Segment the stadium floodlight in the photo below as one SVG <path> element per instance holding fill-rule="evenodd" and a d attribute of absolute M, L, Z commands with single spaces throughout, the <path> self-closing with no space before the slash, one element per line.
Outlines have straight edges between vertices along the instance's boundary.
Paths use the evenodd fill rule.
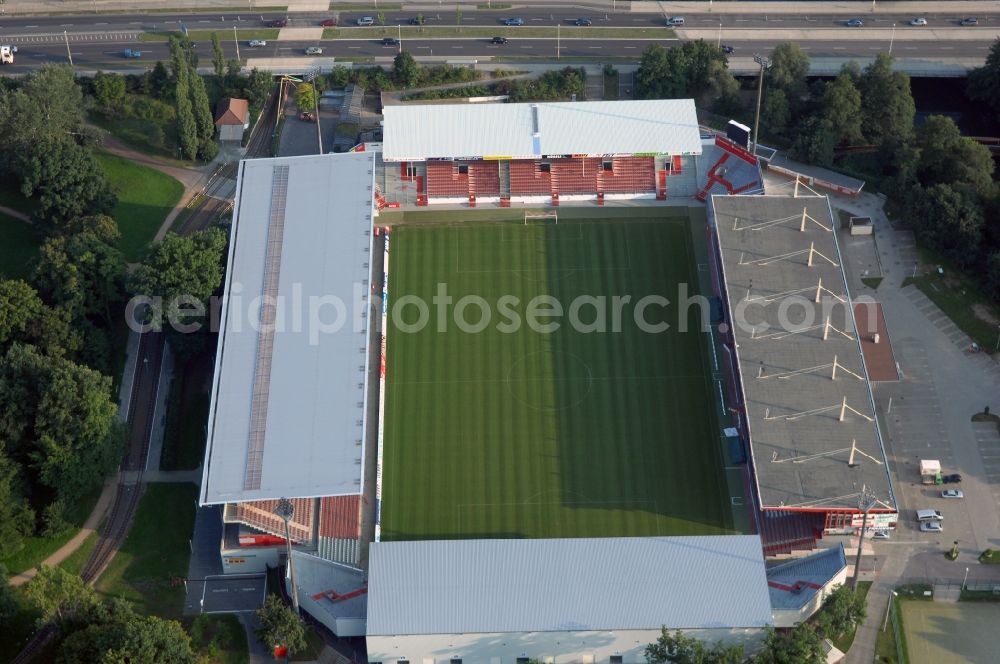
<path fill-rule="evenodd" d="M 852 578 L 851 587 L 852 591 L 856 591 L 858 580 L 860 573 L 860 566 L 864 539 L 870 510 L 874 507 L 877 501 L 873 492 L 864 485 L 858 498 L 858 507 L 863 513 L 862 524 L 859 533 L 858 547 L 856 556 L 854 573 Z"/>
<path fill-rule="evenodd" d="M 762 96 L 763 82 L 764 72 L 771 67 L 771 62 L 769 58 L 762 56 L 758 54 L 754 54 L 753 59 L 760 67 L 760 75 L 755 117 L 753 147 L 752 154 L 756 155 L 758 141 L 759 127 L 759 119 Z"/>
<path fill-rule="evenodd" d="M 281 498 L 274 510 L 274 514 L 283 520 L 285 529 L 285 533 L 287 556 L 288 573 L 291 582 L 293 606 L 297 617 L 299 614 L 298 591 L 295 578 L 291 547 L 289 522 L 294 514 L 294 506 L 287 498 Z"/>

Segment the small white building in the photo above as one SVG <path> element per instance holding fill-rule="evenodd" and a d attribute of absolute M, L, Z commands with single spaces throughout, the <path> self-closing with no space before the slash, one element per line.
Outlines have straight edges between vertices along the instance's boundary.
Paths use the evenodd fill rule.
<path fill-rule="evenodd" d="M 371 664 L 519 664 L 534 660 L 555 663 L 645 663 L 644 648 L 659 637 L 663 625 L 708 642 L 743 643 L 750 651 L 758 645 L 772 619 L 762 547 L 758 536 L 709 536 L 695 537 L 377 542 L 370 549 L 367 635 L 368 659 Z"/>
<path fill-rule="evenodd" d="M 232 98 L 227 98 L 219 101 L 216 115 L 215 124 L 218 129 L 220 141 L 241 141 L 245 130 L 249 128 L 249 109 L 247 100 Z"/>

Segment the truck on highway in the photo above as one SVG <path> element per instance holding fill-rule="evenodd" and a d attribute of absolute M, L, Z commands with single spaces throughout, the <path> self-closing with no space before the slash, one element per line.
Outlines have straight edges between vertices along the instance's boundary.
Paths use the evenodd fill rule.
<path fill-rule="evenodd" d="M 16 53 L 16 47 L 8 45 L 0 46 L 0 64 L 14 64 L 14 53 Z"/>

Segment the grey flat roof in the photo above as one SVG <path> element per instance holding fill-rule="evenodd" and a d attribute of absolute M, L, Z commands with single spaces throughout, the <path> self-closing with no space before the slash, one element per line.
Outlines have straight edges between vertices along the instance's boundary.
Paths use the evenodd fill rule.
<path fill-rule="evenodd" d="M 724 628 L 760 628 L 772 622 L 761 543 L 758 536 L 708 536 L 692 537 L 485 540 L 378 542 L 371 544 L 367 635 L 392 635 L 635 629 L 658 629 L 663 625 L 681 629 Z"/>
<path fill-rule="evenodd" d="M 369 292 L 374 156 L 371 152 L 243 161 L 240 165 L 209 419 L 201 499 L 203 504 L 269 499 L 353 494 L 361 491 L 368 336 L 367 299 Z M 275 294 L 278 304 L 273 334 L 261 333 L 261 294 Z M 335 299 L 344 304 L 340 327 L 334 331 L 339 314 L 332 303 L 318 310 L 326 330 L 310 324 L 310 302 L 329 302 Z"/>
<path fill-rule="evenodd" d="M 799 609 L 818 592 L 847 565 L 843 544 L 823 549 L 802 558 L 795 559 L 767 569 L 771 605 L 773 609 Z"/>
<path fill-rule="evenodd" d="M 651 153 L 676 155 L 701 153 L 701 142 L 694 102 L 690 99 L 535 103 L 502 103 L 388 106 L 383 109 L 384 131 L 383 158 L 388 161 L 395 161 L 466 157 L 525 158 L 554 155 L 593 155 Z"/>
<path fill-rule="evenodd" d="M 871 393 L 834 231 L 835 221 L 826 196 L 712 196 L 709 209 L 718 233 L 729 308 L 735 335 L 758 491 L 762 507 L 805 509 L 856 508 L 863 485 L 875 493 L 877 509 L 895 509 L 883 447 L 874 417 Z M 824 339 L 824 323 L 828 318 L 830 326 Z M 821 283 L 821 302 L 814 302 Z M 854 467 L 848 465 L 854 448 Z M 788 324 L 780 323 L 783 310 Z M 812 266 L 808 264 L 812 245 Z"/>
<path fill-rule="evenodd" d="M 795 172 L 808 177 L 832 183 L 860 193 L 866 182 L 832 170 L 791 160 L 785 153 L 779 152 L 769 160 L 769 164 Z"/>

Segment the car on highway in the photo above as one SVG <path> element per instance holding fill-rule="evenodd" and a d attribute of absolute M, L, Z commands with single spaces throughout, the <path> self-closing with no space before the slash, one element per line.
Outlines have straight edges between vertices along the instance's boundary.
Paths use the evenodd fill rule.
<path fill-rule="evenodd" d="M 948 489 L 946 490 L 942 490 L 940 494 L 942 498 L 955 499 L 961 499 L 965 497 L 963 491 L 955 489 Z"/>
<path fill-rule="evenodd" d="M 961 20 L 960 23 L 961 26 L 978 26 L 978 19 L 975 17 L 966 17 Z"/>
<path fill-rule="evenodd" d="M 670 17 L 665 21 L 668 26 L 683 26 L 685 22 L 684 16 L 674 16 Z"/>
<path fill-rule="evenodd" d="M 962 479 L 961 474 L 954 474 L 944 475 L 942 478 L 942 482 L 946 484 L 953 483 L 961 483 Z"/>
<path fill-rule="evenodd" d="M 267 41 L 258 39 L 253 39 L 248 42 L 248 46 L 254 48 L 259 47 L 263 47 L 267 45 Z"/>
<path fill-rule="evenodd" d="M 123 57 L 130 59 L 136 58 L 140 58 L 142 54 L 141 51 L 129 48 L 126 48 L 123 53 Z"/>
<path fill-rule="evenodd" d="M 943 532 L 943 526 L 940 522 L 934 521 L 929 522 L 922 522 L 920 525 L 920 531 L 925 532 Z"/>
<path fill-rule="evenodd" d="M 522 17 L 512 17 L 504 20 L 504 25 L 512 27 L 523 26 L 525 22 Z"/>
<path fill-rule="evenodd" d="M 491 39 L 492 44 L 500 45 L 504 45 L 508 43 L 508 38 L 501 36 L 496 36 Z"/>
<path fill-rule="evenodd" d="M 592 26 L 592 19 L 585 17 L 581 17 L 574 20 L 574 25 L 583 27 L 584 26 Z"/>
<path fill-rule="evenodd" d="M 286 27 L 288 23 L 288 19 L 277 19 L 269 22 L 269 27 L 274 28 L 282 28 Z"/>
<path fill-rule="evenodd" d="M 386 37 L 381 40 L 381 45 L 385 47 L 389 47 L 390 46 L 394 47 L 399 45 L 400 43 L 398 39 L 393 37 Z"/>
<path fill-rule="evenodd" d="M 338 20 L 335 18 L 330 18 L 324 20 L 320 22 L 320 26 L 325 27 L 336 27 L 338 24 Z"/>
<path fill-rule="evenodd" d="M 322 47 L 313 46 L 305 49 L 305 55 L 322 55 L 323 51 Z"/>
<path fill-rule="evenodd" d="M 373 26 L 375 22 L 375 18 L 371 16 L 363 16 L 358 18 L 356 22 L 358 26 Z"/>
<path fill-rule="evenodd" d="M 846 27 L 863 27 L 864 24 L 861 18 L 854 18 L 846 21 Z"/>
<path fill-rule="evenodd" d="M 909 22 L 911 26 L 927 26 L 928 24 L 927 19 L 922 17 L 915 17 Z"/>
<path fill-rule="evenodd" d="M 314 113 L 305 111 L 299 113 L 299 120 L 306 122 L 315 122 L 316 120 Z"/>
<path fill-rule="evenodd" d="M 735 51 L 734 47 L 733 47 L 729 45 L 721 45 L 720 47 L 724 54 L 731 54 Z"/>

